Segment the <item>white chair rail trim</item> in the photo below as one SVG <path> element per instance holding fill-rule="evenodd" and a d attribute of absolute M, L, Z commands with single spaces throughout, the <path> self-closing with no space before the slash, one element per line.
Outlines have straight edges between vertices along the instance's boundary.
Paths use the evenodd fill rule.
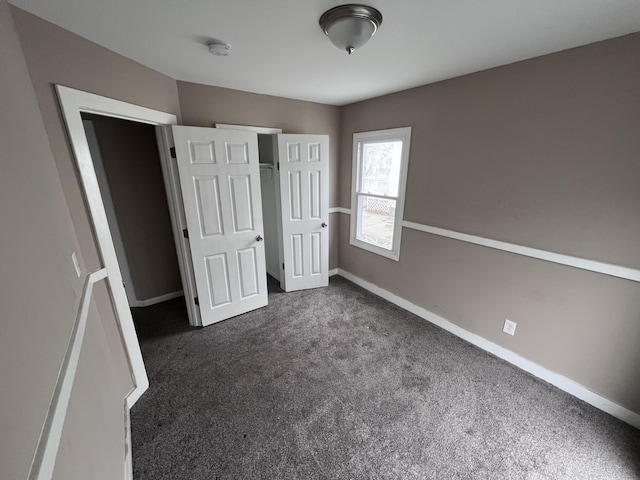
<path fill-rule="evenodd" d="M 345 214 L 350 215 L 351 213 L 350 209 L 341 207 L 330 207 L 329 209 L 329 213 L 341 213 Z"/>
<path fill-rule="evenodd" d="M 477 236 L 440 228 L 407 221 L 403 221 L 403 227 L 457 240 L 538 259 L 568 266 L 599 273 L 634 281 L 640 282 L 640 270 L 626 267 L 557 253 Z"/>
<path fill-rule="evenodd" d="M 76 319 L 72 331 L 68 347 L 63 360 L 49 408 L 28 476 L 29 480 L 50 480 L 52 476 L 74 381 L 87 323 L 89 310 L 94 284 L 108 277 L 106 268 L 102 268 L 87 275 L 81 300 Z"/>
<path fill-rule="evenodd" d="M 184 294 L 183 289 L 178 291 L 172 292 L 162 295 L 143 300 L 137 300 L 135 306 L 138 307 L 145 307 L 153 305 L 169 300 L 183 296 Z"/>
<path fill-rule="evenodd" d="M 499 250 L 585 270 L 633 281 L 640 282 L 640 270 L 632 268 L 553 252 L 478 236 L 404 220 L 402 224 L 403 227 L 427 233 Z M 352 210 L 340 207 L 333 207 L 329 209 L 329 213 L 341 213 L 350 215 Z"/>

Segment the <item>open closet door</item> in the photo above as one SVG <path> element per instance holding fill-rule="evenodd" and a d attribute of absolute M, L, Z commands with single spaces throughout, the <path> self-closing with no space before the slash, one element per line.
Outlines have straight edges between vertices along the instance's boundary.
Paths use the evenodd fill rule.
<path fill-rule="evenodd" d="M 329 138 L 325 135 L 278 134 L 278 153 L 280 186 L 284 271 L 282 287 L 285 291 L 289 291 L 328 286 L 328 224 L 329 220 L 328 205 Z"/>
<path fill-rule="evenodd" d="M 195 127 L 171 126 L 178 168 L 186 222 L 196 288 L 202 325 L 205 326 L 267 305 L 266 271 L 258 155 L 257 134 L 248 132 Z"/>

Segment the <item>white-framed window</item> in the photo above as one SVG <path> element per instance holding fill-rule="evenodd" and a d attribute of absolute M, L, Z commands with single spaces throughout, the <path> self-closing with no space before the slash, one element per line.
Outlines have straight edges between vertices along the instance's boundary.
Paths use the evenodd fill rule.
<path fill-rule="evenodd" d="M 395 260 L 399 260 L 403 214 L 411 134 L 411 127 L 391 129 L 357 133 L 353 135 L 352 187 L 350 244 Z"/>

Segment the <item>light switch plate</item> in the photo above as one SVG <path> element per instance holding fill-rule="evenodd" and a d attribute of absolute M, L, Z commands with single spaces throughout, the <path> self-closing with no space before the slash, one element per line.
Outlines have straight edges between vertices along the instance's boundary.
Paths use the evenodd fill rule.
<path fill-rule="evenodd" d="M 71 257 L 74 267 L 76 271 L 77 277 L 80 278 L 82 271 L 78 262 L 78 260 L 75 252 L 76 251 L 72 252 Z"/>

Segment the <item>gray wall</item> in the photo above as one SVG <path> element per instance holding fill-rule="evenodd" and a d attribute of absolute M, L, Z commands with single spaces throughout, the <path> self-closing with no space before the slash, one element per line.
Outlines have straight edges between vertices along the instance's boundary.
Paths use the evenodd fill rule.
<path fill-rule="evenodd" d="M 349 207 L 352 132 L 408 125 L 414 126 L 405 219 L 578 256 L 638 267 L 640 175 L 638 162 L 640 35 L 634 35 L 507 66 L 341 108 L 178 82 L 15 8 L 10 8 L 20 41 L 16 37 L 5 0 L 0 0 L 0 41 L 2 96 L 0 218 L 9 226 L 0 235 L 3 257 L 0 299 L 4 326 L 0 355 L 2 395 L 0 399 L 0 431 L 12 433 L 0 441 L 0 477 L 25 478 L 76 314 L 83 278 L 77 280 L 68 256 L 76 249 L 86 272 L 101 266 L 54 92 L 54 82 L 179 115 L 182 108 L 185 124 L 209 126 L 216 122 L 280 127 L 290 133 L 327 133 L 332 141 L 330 206 Z M 393 262 L 348 245 L 348 216 L 334 213 L 331 222 L 331 265 L 343 268 L 567 377 L 640 413 L 640 388 L 635 375 L 640 364 L 640 287 L 634 283 L 404 229 L 401 262 Z M 108 294 L 102 285 L 97 289 L 56 468 L 56 479 L 121 477 L 124 454 L 122 400 L 132 386 Z M 505 316 L 519 322 L 515 338 L 499 332 Z"/>
<path fill-rule="evenodd" d="M 25 479 L 28 474 L 76 316 L 86 271 L 78 279 L 71 261 L 71 252 L 80 252 L 80 247 L 30 79 L 25 60 L 6 1 L 0 0 L 0 132 L 0 218 L 4 227 L 0 230 L 0 250 L 2 257 L 0 272 L 0 314 L 2 321 L 0 352 L 0 478 L 7 479 Z M 63 434 L 63 452 L 74 451 L 74 465 L 81 465 L 89 460 L 82 456 L 91 448 L 105 448 L 98 451 L 104 456 L 94 463 L 97 472 L 82 476 L 56 476 L 56 478 L 114 478 L 121 473 L 124 451 L 118 423 L 123 421 L 122 398 L 131 385 L 110 373 L 118 362 L 117 352 L 106 352 L 107 339 L 97 308 L 93 304 L 90 309 L 86 339 L 82 353 L 82 367 L 78 373 L 71 400 L 73 408 L 68 417 Z M 101 438 L 76 436 L 79 417 L 86 419 L 85 428 L 101 432 Z M 120 396 L 119 403 L 110 406 L 103 403 L 112 396 Z M 119 440 L 117 450 L 112 442 L 116 433 Z M 112 415 L 117 407 L 117 417 Z"/>
<path fill-rule="evenodd" d="M 176 81 L 14 7 L 6 7 L 5 0 L 1 0 L 4 11 L 2 21 L 10 25 L 12 17 L 18 36 L 2 24 L 3 49 L 21 58 L 23 76 L 25 59 L 36 100 L 40 111 L 33 114 L 44 127 L 54 162 L 42 170 L 25 149 L 9 156 L 14 162 L 4 161 L 2 181 L 14 182 L 15 188 L 3 189 L 3 218 L 10 224 L 16 215 L 15 204 L 29 192 L 39 191 L 39 198 L 47 199 L 47 190 L 39 183 L 42 174 L 47 182 L 58 181 L 61 204 L 67 213 L 66 225 L 77 235 L 77 248 L 66 248 L 63 255 L 57 253 L 56 232 L 65 226 L 65 219 L 46 206 L 30 204 L 21 221 L 45 219 L 33 240 L 38 256 L 29 251 L 14 254 L 11 268 L 3 266 L 2 273 L 16 285 L 4 291 L 11 303 L 2 302 L 3 316 L 22 320 L 13 327 L 7 326 L 4 337 L 11 342 L 0 354 L 4 365 L 23 365 L 21 369 L 3 370 L 2 385 L 11 385 L 12 393 L 2 396 L 2 412 L 2 431 L 12 431 L 11 442 L 4 441 L 2 451 L 2 478 L 23 478 L 32 456 L 75 315 L 82 287 L 79 281 L 65 280 L 66 275 L 76 275 L 68 258 L 75 249 L 86 272 L 93 271 L 101 265 L 54 89 L 55 83 L 175 114 L 180 118 L 180 106 Z M 109 295 L 102 284 L 93 292 L 96 299 L 91 315 L 56 466 L 55 478 L 117 478 L 122 475 L 124 456 L 124 436 L 123 399 L 132 386 Z M 339 108 L 205 87 L 206 111 L 193 105 L 199 100 L 190 96 L 191 89 L 182 84 L 181 94 L 191 117 L 183 123 L 211 126 L 211 122 L 239 123 L 280 126 L 291 132 L 328 133 L 337 156 Z M 4 111 L 12 113 L 5 119 L 20 126 L 21 135 L 12 136 L 14 130 L 6 129 L 8 138 L 31 143 L 24 133 L 29 131 L 15 119 L 23 109 L 8 104 Z M 2 243 L 2 252 L 32 245 L 19 235 L 29 232 L 15 225 L 16 235 Z M 26 308 L 23 304 L 39 289 L 46 294 Z M 26 80 L 12 77 L 3 82 L 9 85 L 26 85 Z M 23 323 L 22 319 L 45 315 L 41 324 Z M 40 258 L 46 253 L 56 256 L 53 267 Z M 24 187 L 32 170 L 39 172 L 32 180 L 34 189 Z M 8 99 L 17 95 L 3 84 Z M 47 241 L 46 247 L 36 245 L 37 237 Z M 333 248 L 333 265 L 337 266 L 337 248 Z M 3 174 L 13 164 L 15 175 Z M 334 160 L 331 168 L 334 176 L 339 170 Z M 212 110 L 221 114 L 220 118 L 209 115 Z M 1 75 L 10 75 L 11 67 Z M 43 272 L 37 279 L 34 272 Z"/>
<path fill-rule="evenodd" d="M 66 137 L 65 126 L 60 114 L 54 88 L 55 83 L 170 113 L 180 114 L 176 82 L 172 79 L 97 45 L 17 8 L 10 7 L 26 59 L 42 115 L 59 171 L 65 193 L 86 261 L 88 266 L 96 268 L 100 265 L 74 164 Z"/>
<path fill-rule="evenodd" d="M 405 220 L 571 255 L 638 268 L 640 264 L 640 106 L 640 33 L 627 36 L 346 106 L 342 109 L 341 206 L 350 207 L 351 141 L 354 132 L 412 125 L 413 129 L 405 212 Z M 640 284 L 404 229 L 400 262 L 388 260 L 349 245 L 347 215 L 341 215 L 339 266 L 459 325 L 571 379 L 639 413 L 640 389 L 636 373 L 640 365 Z M 519 323 L 515 338 L 500 333 L 505 317 Z"/>
<path fill-rule="evenodd" d="M 178 85 L 179 99 L 185 125 L 210 127 L 217 123 L 236 124 L 280 128 L 286 133 L 309 134 L 328 134 L 330 141 L 330 180 L 329 205 L 333 207 L 339 204 L 339 185 L 340 119 L 340 107 L 289 99 L 179 81 Z M 338 245 L 334 242 L 339 226 L 338 216 L 334 214 L 329 217 L 331 231 L 329 269 L 338 268 Z"/>
<path fill-rule="evenodd" d="M 55 83 L 178 115 L 179 109 L 176 82 L 171 79 L 17 8 L 10 7 L 27 63 L 45 127 L 54 156 L 68 206 L 80 245 L 81 259 L 87 271 L 92 271 L 102 266 L 95 243 L 81 188 L 54 89 Z M 110 299 L 107 295 L 97 291 L 96 302 L 103 319 L 103 327 L 107 333 L 109 349 L 114 352 L 114 359 L 125 358 Z M 124 360 L 114 368 L 123 381 L 131 381 L 126 364 Z"/>
<path fill-rule="evenodd" d="M 25 125 L 13 138 L 23 146 L 2 162 L 2 168 L 15 166 L 16 176 L 2 174 L 2 181 L 14 182 L 10 188 L 1 191 L 12 199 L 1 202 L 8 210 L 1 215 L 6 224 L 15 224 L 15 233 L 22 238 L 13 247 L 2 245 L 2 252 L 10 252 L 19 275 L 3 266 L 2 275 L 8 275 L 3 285 L 15 284 L 15 291 L 5 290 L 12 300 L 2 318 L 15 318 L 17 331 L 7 330 L 2 337 L 11 341 L 7 349 L 2 345 L 2 365 L 19 365 L 6 382 L 1 401 L 14 402 L 14 406 L 0 409 L 3 413 L 16 411 L 1 431 L 13 433 L 3 442 L 2 455 L 10 455 L 9 460 L 0 462 L 1 468 L 16 462 L 16 475 L 0 475 L 4 478 L 24 478 L 24 465 L 31 460 L 39 432 L 75 317 L 81 290 L 67 275 L 76 276 L 68 259 L 73 248 L 67 247 L 63 256 L 56 243 L 57 232 L 66 226 L 74 229 L 78 240 L 77 252 L 86 273 L 101 266 L 53 85 L 60 84 L 179 115 L 176 81 L 171 79 L 14 7 L 9 7 L 11 15 L 3 13 L 3 22 L 13 17 L 19 40 L 3 46 L 13 52 L 23 50 L 39 109 L 34 116 L 43 121 L 53 158 L 48 167 L 40 169 L 39 156 L 28 151 L 37 136 Z M 124 398 L 133 386 L 109 295 L 103 283 L 94 291 L 95 305 L 90 318 L 64 430 L 54 478 L 74 479 L 87 478 L 105 479 L 122 478 L 124 457 Z M 41 175 L 62 185 L 58 200 L 47 198 L 48 187 L 39 185 Z M 9 112 L 7 123 L 20 121 L 23 108 L 8 106 L 2 112 Z M 14 219 L 19 217 L 38 227 L 37 232 L 22 231 Z M 36 200 L 26 202 L 21 198 L 31 191 L 28 181 L 40 191 Z M 3 102 L 16 96 L 3 84 Z M 53 210 L 59 199 L 62 203 L 67 217 Z M 12 85 L 27 85 L 28 79 L 11 79 Z M 3 60 L 2 76 L 12 71 Z M 16 206 L 22 203 L 26 211 L 17 214 Z M 38 238 L 42 239 L 43 245 L 29 245 Z M 42 260 L 45 253 L 51 260 Z"/>
<path fill-rule="evenodd" d="M 182 285 L 170 220 L 165 188 L 162 175 L 154 126 L 92 114 L 82 115 L 93 122 L 113 202 L 119 228 L 121 234 L 134 287 L 139 301 L 150 299 L 182 290 Z"/>

